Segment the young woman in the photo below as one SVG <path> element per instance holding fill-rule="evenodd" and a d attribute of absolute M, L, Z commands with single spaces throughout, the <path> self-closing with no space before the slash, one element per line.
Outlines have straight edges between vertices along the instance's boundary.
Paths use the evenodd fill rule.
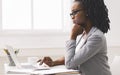
<path fill-rule="evenodd" d="M 45 63 L 49 65 L 49 66 L 53 66 L 58 65 L 65 64 L 65 66 L 69 69 L 76 69 L 80 71 L 81 75 L 111 75 L 110 68 L 108 64 L 107 49 L 106 39 L 104 34 L 108 32 L 108 29 L 110 29 L 109 22 L 110 22 L 108 16 L 108 11 L 105 5 L 103 0 L 75 0 L 71 9 L 72 13 L 70 15 L 72 19 L 74 24 L 73 28 L 71 32 L 70 39 L 67 41 L 66 46 L 66 53 L 65 57 L 59 58 L 59 59 L 54 61 L 49 57 L 45 57 L 41 60 L 40 60 L 42 65 L 43 61 Z"/>

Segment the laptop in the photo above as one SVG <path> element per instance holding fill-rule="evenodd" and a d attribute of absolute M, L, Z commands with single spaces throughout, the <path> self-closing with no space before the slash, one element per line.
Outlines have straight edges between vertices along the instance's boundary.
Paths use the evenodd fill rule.
<path fill-rule="evenodd" d="M 6 48 L 4 49 L 7 49 L 9 53 L 10 54 L 12 59 L 15 64 L 15 66 L 19 69 L 27 69 L 40 70 L 45 70 L 50 69 L 50 67 L 44 63 L 41 65 L 39 65 L 39 63 L 34 64 L 36 65 L 27 64 L 29 63 L 24 64 L 26 63 L 22 64 L 18 61 L 17 57 L 14 52 L 14 50 L 12 46 L 7 45 L 5 46 Z"/>

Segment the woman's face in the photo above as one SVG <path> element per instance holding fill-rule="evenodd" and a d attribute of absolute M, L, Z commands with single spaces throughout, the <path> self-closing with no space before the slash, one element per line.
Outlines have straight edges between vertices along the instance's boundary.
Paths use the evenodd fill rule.
<path fill-rule="evenodd" d="M 83 7 L 82 6 L 79 2 L 74 2 L 72 6 L 71 12 L 73 13 L 70 14 L 74 24 L 83 25 L 85 24 L 86 20 L 86 14 Z"/>

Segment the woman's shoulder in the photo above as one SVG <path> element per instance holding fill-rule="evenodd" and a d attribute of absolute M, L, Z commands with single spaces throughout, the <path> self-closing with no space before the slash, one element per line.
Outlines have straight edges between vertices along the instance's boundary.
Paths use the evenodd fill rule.
<path fill-rule="evenodd" d="M 91 35 L 89 38 L 94 38 L 94 39 L 98 38 L 100 39 L 102 40 L 100 41 L 105 40 L 105 36 L 103 32 L 97 28 L 95 28 L 95 30 Z"/>
<path fill-rule="evenodd" d="M 100 29 L 96 28 L 96 30 L 91 34 L 96 36 L 103 37 L 104 35 L 104 34 Z"/>

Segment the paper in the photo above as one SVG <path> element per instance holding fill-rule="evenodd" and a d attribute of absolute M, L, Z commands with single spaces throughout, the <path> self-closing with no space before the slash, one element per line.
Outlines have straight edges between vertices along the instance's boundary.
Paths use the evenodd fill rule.
<path fill-rule="evenodd" d="M 8 73 L 14 74 L 12 73 L 17 74 L 27 74 L 33 71 L 34 70 L 28 69 L 11 69 L 13 70 L 9 70 Z"/>
<path fill-rule="evenodd" d="M 45 70 L 50 69 L 50 67 L 44 63 L 42 65 L 36 64 L 32 65 L 28 63 L 22 63 L 21 65 L 23 69 L 27 69 L 38 70 Z"/>
<path fill-rule="evenodd" d="M 29 69 L 18 69 L 15 67 L 16 68 L 12 67 L 9 67 L 9 66 L 5 64 L 5 67 L 6 73 L 10 73 L 23 74 L 52 74 L 61 73 L 65 73 L 69 72 L 69 73 L 73 72 L 78 73 L 78 70 L 74 70 L 66 69 L 64 65 L 57 66 L 51 67 L 50 68 L 46 70 L 42 70 L 36 69 L 37 70 Z"/>
<path fill-rule="evenodd" d="M 74 70 L 61 69 L 49 69 L 51 70 L 46 70 L 34 71 L 30 73 L 33 74 L 52 74 L 61 73 L 70 72 L 68 73 L 73 72 L 79 72 Z"/>
<path fill-rule="evenodd" d="M 78 73 L 78 70 L 66 69 L 64 65 L 60 65 L 58 66 L 50 67 L 50 69 L 48 70 L 38 70 L 37 72 L 37 70 L 30 73 L 33 74 L 50 74 L 63 73 L 69 72 L 70 73 L 71 72 Z"/>

